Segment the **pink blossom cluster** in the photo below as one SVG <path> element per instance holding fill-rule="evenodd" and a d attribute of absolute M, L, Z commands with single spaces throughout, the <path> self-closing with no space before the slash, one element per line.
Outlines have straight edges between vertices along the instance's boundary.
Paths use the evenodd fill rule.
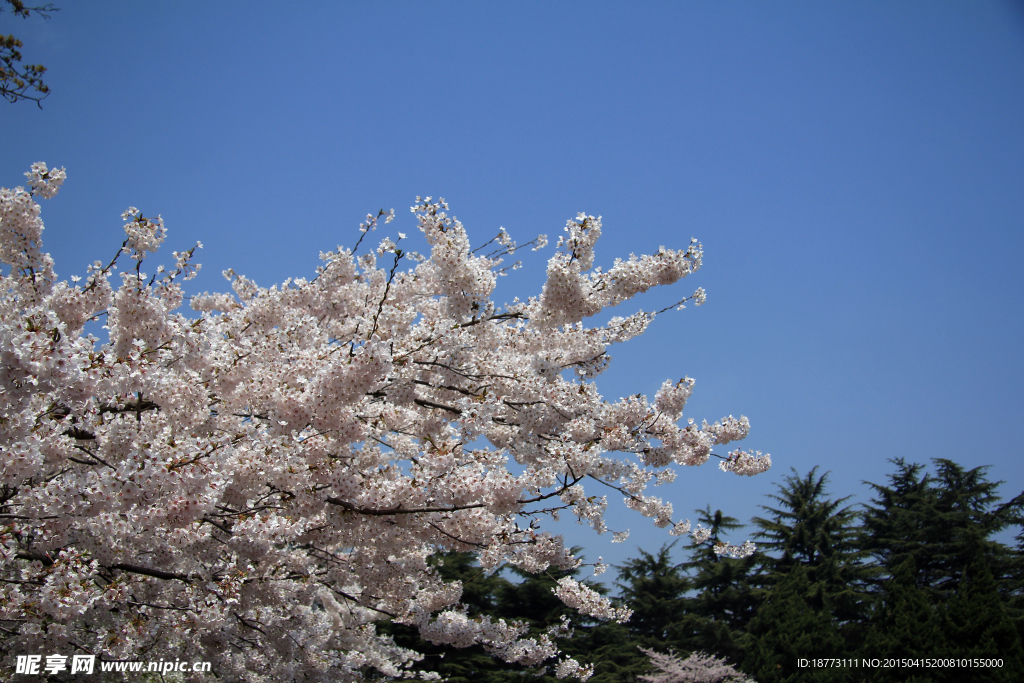
<path fill-rule="evenodd" d="M 765 472 L 771 467 L 771 457 L 767 454 L 763 454 L 759 451 L 753 453 L 737 450 L 732 452 L 724 459 L 720 461 L 719 466 L 723 471 L 730 472 L 740 475 L 751 476 Z"/>
<path fill-rule="evenodd" d="M 557 587 L 552 591 L 566 605 L 573 608 L 586 615 L 602 619 L 611 620 L 622 623 L 628 620 L 632 614 L 632 610 L 628 608 L 616 608 L 612 607 L 611 601 L 587 586 L 576 581 L 569 577 L 562 577 L 557 583 Z"/>
<path fill-rule="evenodd" d="M 754 681 L 735 669 L 723 659 L 703 652 L 695 652 L 684 659 L 672 652 L 662 653 L 652 650 L 640 648 L 648 657 L 654 670 L 652 674 L 638 676 L 647 683 L 754 683 Z"/>
<path fill-rule="evenodd" d="M 406 252 L 390 238 L 368 254 L 345 248 L 325 253 L 315 276 L 265 288 L 231 270 L 224 272 L 234 292 L 195 295 L 186 316 L 181 281 L 195 276 L 194 250 L 174 252 L 174 266 L 147 275 L 143 267 L 165 238 L 164 222 L 131 208 L 124 214 L 125 239 L 110 261 L 96 261 L 85 277 L 58 282 L 43 246 L 38 197 L 53 197 L 66 174 L 36 163 L 28 174 L 29 189 L 0 190 L 0 562 L 0 653 L 8 658 L 20 652 L 73 650 L 112 659 L 133 659 L 139 654 L 210 662 L 223 681 L 358 680 L 370 669 L 390 678 L 410 678 L 419 657 L 376 631 L 382 619 L 414 625 L 428 641 L 463 647 L 478 643 L 506 661 L 535 665 L 558 656 L 557 633 L 526 639 L 523 625 L 470 617 L 460 606 L 461 585 L 443 581 L 429 558 L 446 550 L 473 551 L 486 571 L 509 564 L 531 572 L 580 566 L 559 537 L 541 529 L 543 520 L 566 509 L 604 534 L 607 489 L 623 494 L 628 505 L 677 533 L 671 504 L 643 493 L 650 481 L 669 483 L 676 465 L 699 465 L 714 456 L 713 447 L 747 436 L 746 418 L 679 425 L 693 379 L 665 383 L 651 403 L 642 395 L 606 402 L 592 381 L 608 365 L 608 347 L 642 333 L 655 315 L 643 312 L 587 328 L 582 320 L 658 285 L 669 285 L 701 267 L 701 245 L 618 261 L 607 273 L 592 265 L 601 220 L 582 214 L 569 224 L 540 296 L 501 307 L 490 300 L 504 257 L 519 248 L 502 229 L 492 253 L 479 256 L 443 201 L 419 200 L 412 209 L 431 249 L 429 258 Z M 556 592 L 568 604 L 591 616 L 623 620 L 629 615 L 581 584 L 563 579 Z M 764 468 L 768 460 L 732 455 L 722 464 L 742 475 Z M 555 674 L 585 679 L 593 669 L 562 658 Z M 360 242 L 385 216 L 384 211 L 361 225 Z M 89 334 L 91 320 L 105 322 L 106 341 Z M 116 279 L 120 255 L 132 259 Z"/>

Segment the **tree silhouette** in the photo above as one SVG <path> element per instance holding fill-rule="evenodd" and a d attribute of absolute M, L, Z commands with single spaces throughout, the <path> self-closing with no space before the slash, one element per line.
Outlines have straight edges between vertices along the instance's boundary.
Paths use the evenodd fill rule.
<path fill-rule="evenodd" d="M 769 518 L 756 517 L 751 520 L 761 530 L 754 535 L 766 555 L 764 583 L 771 587 L 795 568 L 806 569 L 808 581 L 824 592 L 838 625 L 844 625 L 856 632 L 858 623 L 864 619 L 868 605 L 867 582 L 874 571 L 864 563 L 867 553 L 859 547 L 858 515 L 852 506 L 843 506 L 850 496 L 834 499 L 828 498 L 828 473 L 817 475 L 817 466 L 801 478 L 795 471 L 779 485 L 778 493 L 768 497 L 779 503 L 778 507 L 761 506 L 771 514 Z"/>
<path fill-rule="evenodd" d="M 936 602 L 952 599 L 972 555 L 966 550 L 971 547 L 985 559 L 1001 593 L 1009 593 L 1013 587 L 1014 562 L 1012 553 L 1006 546 L 990 537 L 1014 523 L 1020 512 L 1020 496 L 1004 505 L 997 505 L 1001 498 L 995 493 L 1000 482 L 987 481 L 984 466 L 968 470 L 949 460 L 935 459 L 937 475 L 922 474 L 923 466 L 896 459 L 897 472 L 890 476 L 889 486 L 870 484 L 877 496 L 863 514 L 863 547 L 876 557 L 883 571 L 882 577 L 892 576 L 908 557 L 913 557 L 917 570 L 917 585 L 930 594 L 929 599 Z"/>
<path fill-rule="evenodd" d="M 41 100 L 48 96 L 50 89 L 43 83 L 42 76 L 47 68 L 38 64 L 21 65 L 22 55 L 18 48 L 23 48 L 23 43 L 13 35 L 0 35 L 0 95 L 12 103 L 22 100 L 35 101 L 41 108 Z M 22 0 L 5 0 L 14 15 L 23 18 L 28 18 L 34 13 L 47 20 L 58 9 L 51 4 L 35 7 L 27 7 Z M 0 5 L 0 12 L 4 11 Z"/>

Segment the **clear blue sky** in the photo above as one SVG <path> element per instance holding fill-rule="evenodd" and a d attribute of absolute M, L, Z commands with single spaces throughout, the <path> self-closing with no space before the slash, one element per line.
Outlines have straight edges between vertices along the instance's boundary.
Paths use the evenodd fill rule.
<path fill-rule="evenodd" d="M 0 184 L 13 187 L 34 160 L 67 167 L 69 179 L 57 199 L 44 203 L 45 240 L 61 276 L 84 275 L 88 262 L 111 257 L 122 238 L 119 215 L 129 204 L 166 218 L 168 252 L 203 240 L 203 272 L 191 291 L 227 289 L 219 273 L 230 266 L 266 285 L 314 272 L 320 250 L 354 243 L 362 216 L 383 207 L 399 211 L 392 232 L 413 228 L 407 209 L 416 195 L 444 196 L 478 244 L 502 226 L 523 242 L 543 231 L 553 238 L 579 210 L 604 217 L 596 264 L 700 238 L 705 247 L 705 268 L 670 290 L 650 293 L 622 313 L 660 308 L 703 285 L 709 303 L 660 317 L 648 334 L 614 350 L 612 367 L 598 382 L 605 397 L 654 392 L 664 379 L 697 378 L 688 414 L 698 419 L 745 413 L 754 427 L 745 446 L 772 453 L 776 468 L 759 478 L 738 478 L 708 466 L 682 471 L 674 486 L 659 488 L 683 515 L 708 505 L 746 521 L 792 467 L 802 474 L 815 465 L 832 472 L 833 492 L 868 498 L 862 480 L 884 481 L 891 456 L 924 462 L 942 456 L 969 466 L 990 465 L 1006 499 L 1024 490 L 1024 10 L 1011 2 L 734 2 L 609 3 L 59 2 L 60 10 L 49 22 L 0 15 L 0 31 L 23 38 L 25 62 L 46 64 L 52 93 L 41 111 L 30 103 L 0 104 Z M 670 539 L 638 515 L 615 511 L 610 523 L 634 534 L 620 547 L 569 524 L 570 541 L 614 562 Z M 539 292 L 549 248 L 499 284 L 498 303 Z"/>

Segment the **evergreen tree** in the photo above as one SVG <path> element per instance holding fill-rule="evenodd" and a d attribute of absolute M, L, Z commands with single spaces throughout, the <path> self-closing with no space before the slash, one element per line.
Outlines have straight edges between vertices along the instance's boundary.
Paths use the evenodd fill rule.
<path fill-rule="evenodd" d="M 693 585 L 681 566 L 672 561 L 671 554 L 673 543 L 664 546 L 654 555 L 639 548 L 639 556 L 628 560 L 618 568 L 618 578 L 616 582 L 622 603 L 633 610 L 633 615 L 627 623 L 618 627 L 620 640 L 601 659 L 604 668 L 615 671 L 621 681 L 635 681 L 650 668 L 648 658 L 641 652 L 640 647 L 652 649 L 683 649 L 684 634 L 680 627 L 685 616 L 683 598 Z"/>
<path fill-rule="evenodd" d="M 870 610 L 869 579 L 875 570 L 866 563 L 867 553 L 859 545 L 858 513 L 850 506 L 846 506 L 849 496 L 837 499 L 828 498 L 828 473 L 818 475 L 816 466 L 802 478 L 795 471 L 778 486 L 778 492 L 768 497 L 779 503 L 777 507 L 761 506 L 771 515 L 767 518 L 756 517 L 751 521 L 761 530 L 754 535 L 765 554 L 760 579 L 769 590 L 796 569 L 802 570 L 813 589 L 808 590 L 824 596 L 817 604 L 827 608 L 835 626 L 843 633 L 845 646 L 829 655 L 835 657 L 849 656 L 857 649 L 864 635 L 866 620 Z"/>
<path fill-rule="evenodd" d="M 1009 615 L 988 565 L 981 554 L 977 553 L 969 559 L 965 574 L 961 578 L 956 597 L 948 603 L 947 612 L 948 633 L 955 646 L 954 656 L 963 658 L 1002 659 L 1002 667 L 971 670 L 972 681 L 1012 682 L 1024 680 L 1024 651 L 1015 625 Z"/>
<path fill-rule="evenodd" d="M 923 466 L 894 459 L 897 470 L 887 486 L 871 484 L 877 495 L 863 515 L 863 546 L 875 556 L 881 571 L 874 588 L 884 601 L 873 617 L 865 648 L 865 656 L 931 657 L 1004 658 L 1003 669 L 971 669 L 969 680 L 1022 680 L 1020 635 L 1011 615 L 1019 575 L 1013 551 L 990 537 L 1010 525 L 1019 515 L 1020 497 L 998 507 L 997 483 L 986 480 L 984 466 L 968 470 L 948 460 L 936 460 L 936 475 L 925 474 Z M 965 681 L 962 669 L 914 671 L 915 681 Z M 898 672 L 874 672 L 868 680 L 889 681 L 909 680 Z"/>
<path fill-rule="evenodd" d="M 1019 498 L 1007 505 L 997 506 L 1000 497 L 995 493 L 1000 482 L 989 482 L 985 476 L 986 466 L 967 470 L 949 460 L 935 459 L 937 476 L 922 474 L 923 466 L 896 459 L 897 472 L 890 476 L 890 486 L 869 483 L 877 495 L 863 515 L 864 548 L 873 554 L 883 570 L 882 578 L 890 576 L 909 557 L 913 557 L 917 570 L 918 585 L 934 603 L 952 598 L 968 561 L 967 547 L 976 548 L 989 566 L 1001 593 L 1008 597 L 1013 588 L 1014 570 L 1013 555 L 1009 548 L 990 537 L 1013 523 L 1019 511 Z"/>
<path fill-rule="evenodd" d="M 912 556 L 908 556 L 896 569 L 891 579 L 885 583 L 884 595 L 880 606 L 873 619 L 860 656 L 864 658 L 912 658 L 927 657 L 942 658 L 954 656 L 954 646 L 949 637 L 943 612 L 930 602 L 924 592 L 918 588 L 916 576 L 918 572 Z M 944 673 L 939 670 L 872 669 L 861 671 L 865 679 L 877 683 L 936 683 Z"/>
<path fill-rule="evenodd" d="M 551 592 L 560 577 L 579 573 L 549 570 L 536 576 L 512 569 L 507 575 L 482 573 L 469 553 L 449 553 L 436 568 L 446 580 L 460 580 L 470 616 L 486 613 L 512 621 L 526 621 L 534 637 L 559 625 L 564 615 L 572 619 L 573 635 L 558 643 L 565 655 L 596 666 L 592 683 L 638 683 L 651 674 L 650 662 L 640 649 L 680 652 L 679 658 L 703 651 L 724 658 L 761 683 L 866 681 L 928 683 L 1024 680 L 1024 652 L 1020 632 L 1024 624 L 1024 531 L 1013 551 L 990 537 L 1021 519 L 1021 496 L 1002 505 L 983 468 L 967 470 L 949 461 L 937 460 L 934 475 L 926 474 L 922 466 L 898 460 L 886 486 L 872 484 L 877 497 L 860 517 L 846 504 L 848 498 L 831 499 L 827 490 L 827 473 L 787 476 L 765 510 L 770 514 L 753 519 L 763 553 L 739 560 L 717 554 L 713 549 L 741 525 L 720 511 L 698 510 L 698 523 L 712 530 L 706 543 L 689 545 L 686 561 L 674 562 L 671 543 L 653 554 L 642 550 L 618 569 L 619 604 L 635 610 L 627 624 L 602 623 L 571 612 Z M 455 683 L 558 683 L 551 671 L 529 671 L 497 661 L 478 646 L 463 650 L 430 646 L 405 626 L 381 625 L 398 643 L 427 653 L 417 669 L 436 672 Z M 798 667 L 799 659 L 832 658 L 939 657 L 1003 659 L 1001 669 L 879 669 Z M 877 561 L 873 568 L 864 562 L 869 553 Z M 601 584 L 587 584 L 605 594 Z"/>
<path fill-rule="evenodd" d="M 925 548 L 934 535 L 935 527 L 927 521 L 934 516 L 935 498 L 928 475 L 922 475 L 923 465 L 906 463 L 902 458 L 890 460 L 897 468 L 896 474 L 889 475 L 889 487 L 867 482 L 877 495 L 866 508 L 863 516 L 863 546 L 871 552 L 885 572 L 875 578 L 879 583 L 895 575 L 896 568 L 904 564 L 908 558 L 913 558 L 916 573 L 924 571 Z"/>
<path fill-rule="evenodd" d="M 561 570 L 551 567 L 536 575 L 512 566 L 509 570 L 519 581 L 509 581 L 499 589 L 494 615 L 509 621 L 522 621 L 531 625 L 527 637 L 539 637 L 562 624 L 563 617 L 569 619 L 573 632 L 572 637 L 559 640 L 559 647 L 565 656 L 572 656 L 582 663 L 593 663 L 589 640 L 590 632 L 604 623 L 576 612 L 565 605 L 554 593 L 558 579 L 567 576 L 578 579 L 579 569 Z M 542 675 L 540 670 L 529 672 L 520 670 L 514 671 L 506 665 L 509 670 L 502 676 L 490 679 L 496 681 L 530 680 L 539 683 L 556 683 L 557 679 L 549 672 Z M 608 593 L 603 585 L 584 580 L 583 583 L 602 594 Z M 579 548 L 574 548 L 573 552 L 578 554 Z M 524 678 L 525 673 L 534 674 Z"/>
<path fill-rule="evenodd" d="M 628 624 L 605 623 L 588 630 L 580 643 L 587 652 L 577 657 L 577 661 L 595 664 L 594 674 L 588 683 L 639 683 L 641 675 L 648 673 L 650 668 L 647 659 L 641 652 L 633 634 L 628 628 Z"/>
<path fill-rule="evenodd" d="M 639 645 L 649 648 L 680 648 L 678 624 L 683 614 L 682 599 L 692 586 L 681 565 L 674 563 L 671 557 L 674 543 L 663 546 L 655 556 L 639 548 L 639 557 L 627 560 L 618 570 L 618 585 L 622 601 L 634 611 L 627 625 Z"/>
<path fill-rule="evenodd" d="M 509 621 L 523 621 L 530 626 L 526 637 L 537 637 L 560 625 L 564 616 L 570 619 L 572 636 L 559 638 L 558 644 L 564 656 L 570 656 L 585 664 L 596 665 L 592 683 L 638 683 L 638 676 L 649 671 L 649 665 L 626 626 L 585 617 L 565 606 L 552 592 L 558 580 L 566 575 L 578 579 L 579 569 L 560 571 L 553 568 L 536 575 L 514 568 L 507 570 L 517 581 L 511 581 L 499 573 L 489 574 L 477 566 L 473 553 L 453 552 L 440 556 L 435 564 L 437 570 L 446 581 L 460 580 L 463 585 L 462 603 L 466 605 L 469 617 L 486 614 Z M 377 626 L 381 633 L 392 636 L 397 644 L 426 654 L 424 659 L 415 667 L 417 671 L 434 672 L 452 683 L 560 683 L 552 672 L 543 668 L 531 670 L 504 663 L 486 652 L 482 646 L 459 648 L 433 645 L 420 639 L 415 628 L 383 622 Z M 608 590 L 600 583 L 582 582 L 603 595 Z"/>
<path fill-rule="evenodd" d="M 752 640 L 741 670 L 754 677 L 760 683 L 838 683 L 853 680 L 853 668 L 816 668 L 800 666 L 800 659 L 831 658 L 842 657 L 845 647 L 844 639 L 832 619 L 828 597 L 821 582 L 812 583 L 809 576 L 811 570 L 803 566 L 796 565 L 780 576 L 749 624 L 748 632 Z"/>
<path fill-rule="evenodd" d="M 1024 521 L 1018 513 L 1016 524 L 1022 528 L 1016 537 L 1017 544 L 1012 554 L 1010 573 L 1012 579 L 1008 590 L 1007 609 L 1016 626 L 1021 642 L 1024 643 Z M 1024 495 L 1023 494 L 1012 502 L 1019 501 Z"/>
<path fill-rule="evenodd" d="M 719 510 L 712 513 L 710 507 L 697 511 L 699 524 L 710 529 L 711 533 L 707 543 L 690 545 L 691 559 L 680 566 L 690 578 L 693 594 L 682 599 L 682 617 L 673 631 L 679 647 L 688 651 L 701 651 L 714 654 L 734 664 L 744 660 L 743 642 L 745 631 L 759 604 L 759 596 L 754 586 L 754 571 L 761 558 L 756 554 L 741 560 L 717 554 L 713 548 L 724 541 L 725 532 L 743 527 L 735 518 L 725 515 Z"/>

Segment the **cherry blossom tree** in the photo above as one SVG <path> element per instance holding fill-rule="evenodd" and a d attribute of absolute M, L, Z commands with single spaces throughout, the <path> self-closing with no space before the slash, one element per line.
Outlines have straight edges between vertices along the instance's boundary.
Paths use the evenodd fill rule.
<path fill-rule="evenodd" d="M 640 675 L 640 679 L 649 683 L 755 683 L 750 679 L 736 670 L 724 660 L 713 655 L 697 652 L 684 659 L 673 653 L 661 653 L 648 649 L 640 648 L 648 657 L 655 671 L 652 675 Z"/>
<path fill-rule="evenodd" d="M 689 522 L 674 520 L 672 504 L 644 492 L 650 481 L 671 482 L 674 465 L 703 465 L 720 446 L 747 436 L 747 418 L 679 424 L 694 380 L 665 381 L 652 402 L 640 395 L 604 401 L 592 380 L 609 364 L 608 347 L 640 335 L 656 316 L 642 311 L 589 329 L 581 321 L 657 285 L 671 285 L 701 267 L 701 244 L 617 261 L 606 271 L 592 265 L 602 221 L 584 213 L 567 223 L 540 295 L 499 308 L 490 298 L 504 258 L 519 248 L 502 229 L 482 256 L 442 200 L 418 199 L 412 210 L 431 250 L 428 258 L 405 250 L 388 237 L 372 253 L 357 253 L 366 235 L 395 214 L 369 215 L 355 248 L 325 252 L 315 276 L 267 288 L 229 270 L 232 293 L 193 295 L 190 315 L 176 312 L 186 299 L 181 282 L 196 275 L 195 249 L 173 253 L 174 265 L 150 269 L 148 261 L 166 237 L 163 222 L 130 207 L 123 215 L 125 238 L 113 259 L 95 262 L 85 277 L 58 282 L 52 258 L 43 249 L 38 198 L 53 198 L 66 174 L 38 163 L 22 187 L 0 193 L 0 373 L 0 627 L 7 664 L 15 653 L 65 650 L 112 659 L 165 658 L 209 661 L 224 680 L 351 681 L 372 672 L 407 678 L 417 656 L 375 632 L 381 619 L 411 625 L 429 642 L 460 647 L 479 644 L 509 663 L 553 666 L 558 676 L 588 677 L 590 668 L 558 654 L 556 640 L 569 626 L 529 639 L 522 624 L 468 615 L 459 605 L 461 584 L 443 582 L 428 560 L 438 551 L 473 551 L 486 571 L 508 564 L 530 572 L 579 566 L 559 536 L 543 530 L 543 521 L 562 510 L 604 534 L 607 492 L 622 494 L 627 505 L 675 535 L 690 532 Z M 557 597 L 586 615 L 625 621 L 630 614 L 573 579 L 561 580 Z M 721 469 L 745 476 L 768 469 L 770 457 L 736 451 L 719 456 Z M 105 321 L 106 341 L 87 333 L 96 320 Z M 677 304 L 704 302 L 702 289 Z M 721 547 L 723 553 L 744 554 L 750 547 Z"/>

